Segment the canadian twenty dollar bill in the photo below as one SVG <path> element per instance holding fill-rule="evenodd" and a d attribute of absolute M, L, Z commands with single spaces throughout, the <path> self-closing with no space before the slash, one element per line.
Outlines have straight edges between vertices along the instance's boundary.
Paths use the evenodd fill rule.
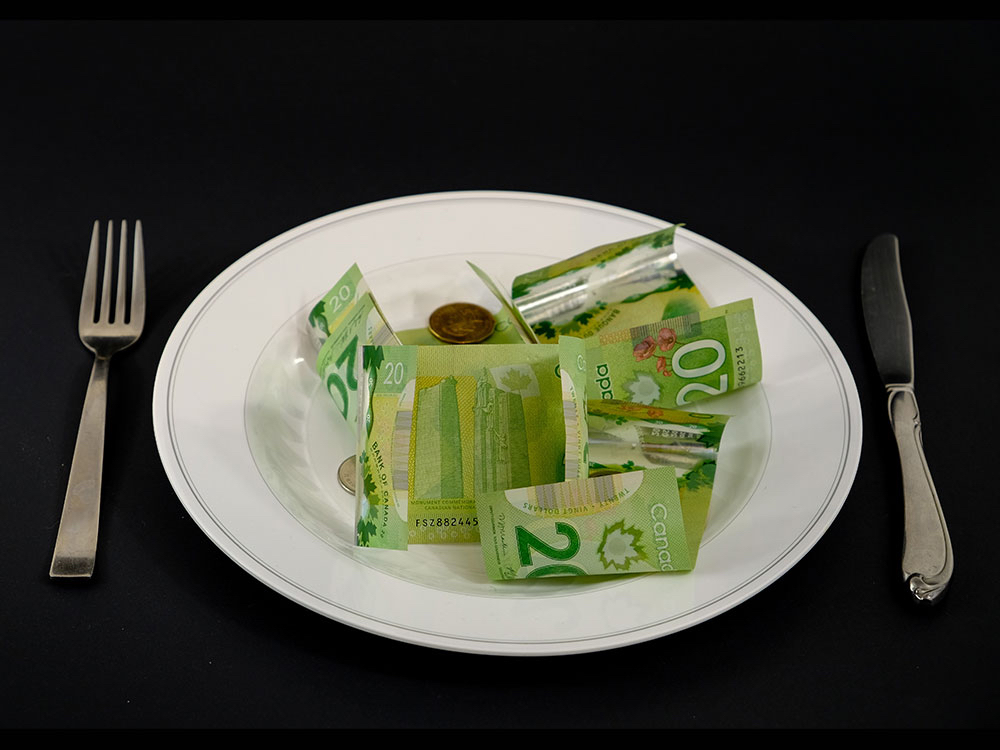
<path fill-rule="evenodd" d="M 723 434 L 730 417 L 723 415 L 667 409 L 614 400 L 587 400 L 589 446 L 590 475 L 597 473 L 612 473 L 667 466 L 674 466 L 681 475 L 717 461 Z"/>
<path fill-rule="evenodd" d="M 704 310 L 680 317 L 600 334 L 587 339 L 588 382 L 587 389 L 588 399 L 612 399 L 671 409 L 711 396 L 721 394 L 759 382 L 762 375 L 761 353 L 752 300 L 748 299 Z"/>
<path fill-rule="evenodd" d="M 357 264 L 353 264 L 310 311 L 307 321 L 311 339 L 318 349 L 316 369 L 339 414 L 352 433 L 356 435 L 357 423 L 358 382 L 360 370 L 360 346 L 367 344 L 387 345 L 400 343 L 374 298 Z"/>
<path fill-rule="evenodd" d="M 310 311 L 308 321 L 311 336 L 318 349 L 325 342 L 332 330 L 336 328 L 343 318 L 363 295 L 371 291 L 357 264 L 353 264 L 348 270 L 313 307 Z"/>
<path fill-rule="evenodd" d="M 487 574 L 494 580 L 559 576 L 584 576 L 690 570 L 694 565 L 697 540 L 693 548 L 686 530 L 687 520 L 673 468 L 667 467 L 480 494 L 476 499 L 480 520 L 481 543 Z"/>
<path fill-rule="evenodd" d="M 518 276 L 512 282 L 513 305 L 542 342 L 552 342 L 563 334 L 585 338 L 600 332 L 634 326 L 649 321 L 676 317 L 707 308 L 708 304 L 680 265 L 674 247 L 675 225 L 652 233 L 596 247 L 575 256 Z"/>
<path fill-rule="evenodd" d="M 684 509 L 689 546 L 695 556 L 703 533 L 714 488 L 723 435 L 731 416 L 666 409 L 613 400 L 591 400 L 587 403 L 590 476 L 672 467 L 676 475 L 680 499 Z"/>
<path fill-rule="evenodd" d="M 356 540 L 359 546 L 405 549 L 410 543 L 478 542 L 479 532 L 474 497 L 494 490 L 559 481 L 588 474 L 585 392 L 586 366 L 583 341 L 568 336 L 555 347 L 526 344 L 444 347 L 404 346 L 364 346 L 364 375 L 360 392 Z"/>
<path fill-rule="evenodd" d="M 526 340 L 519 331 L 519 327 L 517 323 L 506 310 L 502 308 L 495 312 L 491 311 L 495 321 L 495 327 L 493 332 L 487 339 L 475 345 L 521 344 Z M 435 346 L 455 346 L 439 339 L 432 334 L 428 326 L 420 328 L 397 330 L 396 334 L 401 344 L 408 345 Z"/>
<path fill-rule="evenodd" d="M 512 322 L 514 330 L 525 343 L 539 343 L 538 337 L 513 303 L 503 292 L 498 285 L 486 271 L 471 262 L 467 261 L 469 266 L 501 304 L 501 310 L 504 316 Z"/>
<path fill-rule="evenodd" d="M 370 292 L 365 292 L 339 316 L 321 347 L 317 357 L 316 369 L 339 414 L 355 436 L 357 427 L 358 389 L 361 369 L 360 348 L 365 345 L 390 345 L 399 343 L 374 300 Z"/>

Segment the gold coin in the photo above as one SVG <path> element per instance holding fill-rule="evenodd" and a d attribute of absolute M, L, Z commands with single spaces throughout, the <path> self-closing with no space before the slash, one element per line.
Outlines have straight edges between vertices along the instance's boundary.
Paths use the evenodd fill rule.
<path fill-rule="evenodd" d="M 341 463 L 337 473 L 339 482 L 344 490 L 353 495 L 356 489 L 356 456 L 352 455 Z"/>
<path fill-rule="evenodd" d="M 429 330 L 436 338 L 447 343 L 458 344 L 478 343 L 488 338 L 494 332 L 495 322 L 492 314 L 484 308 L 474 304 L 460 302 L 447 304 L 435 310 L 431 315 L 429 321 Z"/>

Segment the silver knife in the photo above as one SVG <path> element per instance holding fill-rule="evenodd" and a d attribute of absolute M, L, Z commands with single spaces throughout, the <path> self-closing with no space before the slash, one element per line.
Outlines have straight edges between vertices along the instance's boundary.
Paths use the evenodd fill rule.
<path fill-rule="evenodd" d="M 895 434 L 900 456 L 904 489 L 904 536 L 902 568 L 904 578 L 913 597 L 918 601 L 933 604 L 946 592 L 953 570 L 953 553 L 945 520 L 923 451 L 920 416 L 914 392 L 912 327 L 902 279 L 897 236 L 883 233 L 868 245 L 862 261 L 862 303 L 867 332 L 879 373 L 888 393 L 889 418 Z"/>

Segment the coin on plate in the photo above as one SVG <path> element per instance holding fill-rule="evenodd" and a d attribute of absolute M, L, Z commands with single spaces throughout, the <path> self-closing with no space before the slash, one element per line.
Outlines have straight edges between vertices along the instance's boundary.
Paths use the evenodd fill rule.
<path fill-rule="evenodd" d="M 341 463 L 337 473 L 339 482 L 345 491 L 353 495 L 356 490 L 356 456 L 352 455 Z"/>
<path fill-rule="evenodd" d="M 493 333 L 495 326 L 495 320 L 492 314 L 483 307 L 470 303 L 458 302 L 444 305 L 436 309 L 431 315 L 429 321 L 429 330 L 436 338 L 447 343 L 459 344 L 481 343 Z"/>

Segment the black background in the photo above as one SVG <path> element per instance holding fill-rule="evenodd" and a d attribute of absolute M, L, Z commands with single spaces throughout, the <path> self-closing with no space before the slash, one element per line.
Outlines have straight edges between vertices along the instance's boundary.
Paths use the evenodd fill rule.
<path fill-rule="evenodd" d="M 6 22 L 0 21 L 0 247 L 3 263 L 2 444 L 4 490 L 0 513 L 0 723 L 5 727 L 965 727 L 997 725 L 997 394 L 995 216 L 998 204 L 999 26 L 994 22 L 869 21 L 231 22 Z M 372 636 L 312 613 L 275 593 L 235 566 L 189 519 L 164 475 L 154 443 L 150 405 L 158 356 L 180 315 L 204 286 L 247 251 L 308 220 L 367 202 L 418 193 L 476 189 L 538 191 L 605 202 L 679 223 L 736 251 L 783 283 L 826 325 L 854 372 L 864 411 L 864 448 L 854 488 L 830 530 L 799 564 L 759 595 L 713 620 L 662 639 L 604 653 L 534 659 L 483 657 L 420 648 Z M 142 340 L 112 364 L 102 526 L 96 576 L 90 583 L 53 584 L 47 574 L 91 358 L 78 341 L 75 322 L 91 223 L 96 219 L 143 219 L 150 307 Z M 941 606 L 923 609 L 909 602 L 900 575 L 902 504 L 898 460 L 859 307 L 860 250 L 876 233 L 898 234 L 914 329 L 917 381 L 927 454 L 944 504 L 957 559 L 953 588 Z"/>

